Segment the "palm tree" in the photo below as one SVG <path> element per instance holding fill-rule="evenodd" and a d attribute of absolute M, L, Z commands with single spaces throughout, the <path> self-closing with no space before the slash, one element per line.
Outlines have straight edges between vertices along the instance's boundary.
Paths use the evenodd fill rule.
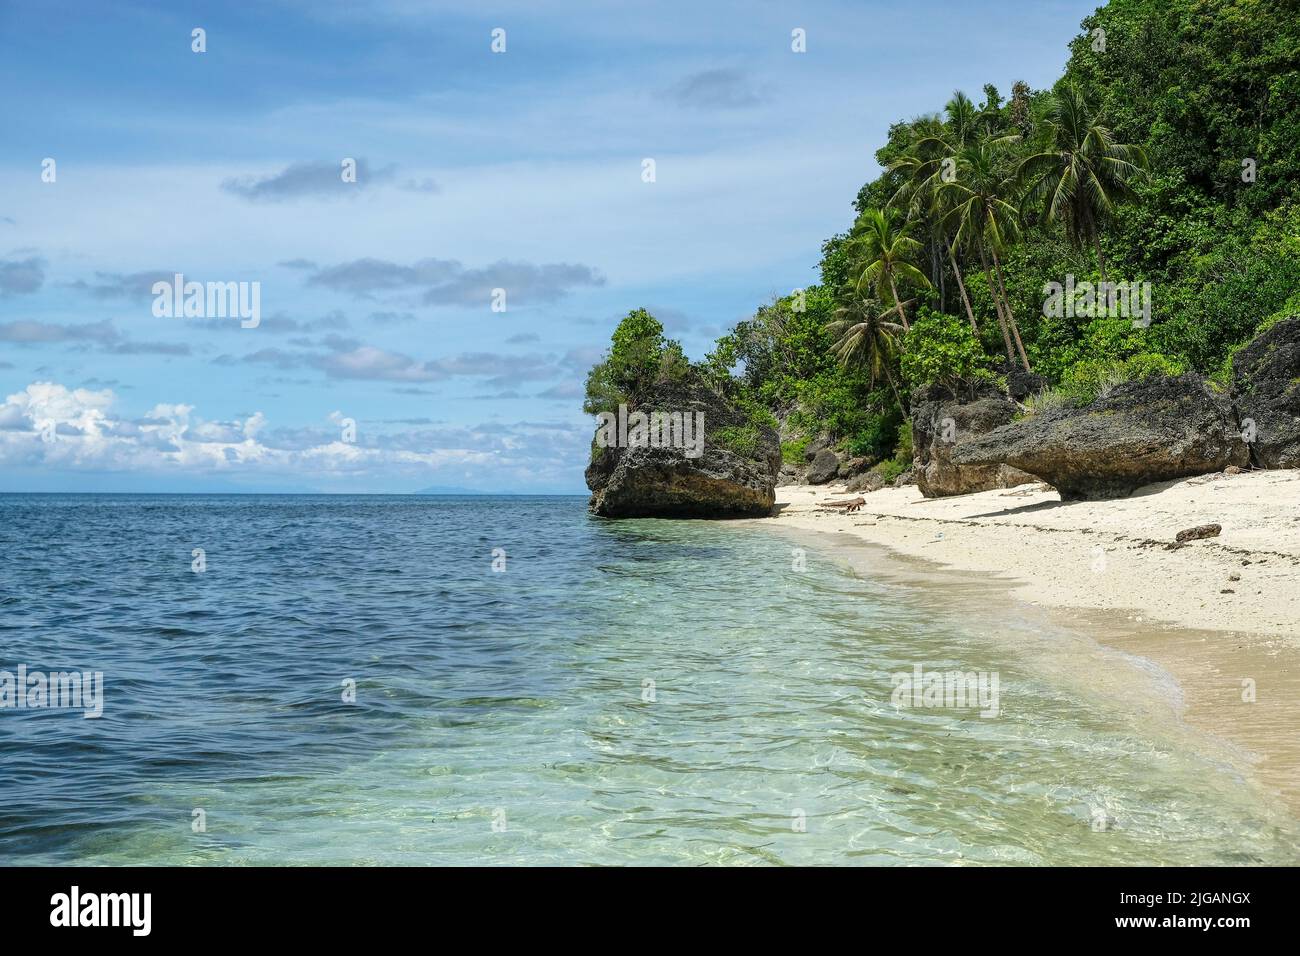
<path fill-rule="evenodd" d="M 1068 85 L 1052 101 L 1046 118 L 1043 150 L 1028 157 L 1020 164 L 1017 179 L 1026 189 L 1026 201 L 1040 200 L 1044 223 L 1061 222 L 1072 243 L 1079 249 L 1091 244 L 1097 256 L 1103 281 L 1108 281 L 1106 264 L 1099 241 L 1100 232 L 1119 202 L 1133 195 L 1131 184 L 1149 168 L 1146 154 L 1140 146 L 1117 143 L 1100 115 L 1094 113 L 1079 89 Z"/>
<path fill-rule="evenodd" d="M 907 152 L 892 162 L 888 169 L 903 174 L 903 182 L 889 202 L 892 207 L 905 208 L 910 219 L 925 221 L 933 242 L 941 246 L 946 253 L 973 331 L 978 335 L 978 327 L 952 240 L 948 235 L 944 197 L 938 189 L 945 171 L 944 163 L 946 148 L 935 149 L 944 141 L 933 135 L 918 137 Z"/>
<path fill-rule="evenodd" d="M 957 246 L 974 248 L 978 253 L 998 316 L 1009 364 L 1014 366 L 1013 339 L 1023 368 L 1029 372 L 1030 366 L 1006 291 L 999 253 L 1014 241 L 1018 233 L 1019 212 L 1007 198 L 1011 193 L 1011 185 L 999 172 L 995 141 L 985 141 L 965 146 L 955 158 L 956 174 L 952 181 L 940 183 L 939 190 L 947 207 L 946 220 L 955 230 L 954 242 Z M 991 256 L 994 270 L 988 267 Z"/>
<path fill-rule="evenodd" d="M 976 137 L 981 118 L 981 112 L 963 91 L 957 89 L 945 107 L 946 125 L 952 137 L 948 142 L 959 148 Z"/>
<path fill-rule="evenodd" d="M 996 135 L 1001 122 L 1000 96 L 990 83 L 985 88 L 986 103 L 983 109 L 977 107 L 963 91 L 957 89 L 944 108 L 946 120 L 941 122 L 935 117 L 924 118 L 916 123 L 918 135 L 909 152 L 891 164 L 890 169 L 903 172 L 907 179 L 890 203 L 904 197 L 929 203 L 929 211 L 941 224 L 939 230 L 972 328 L 978 335 L 978 328 L 956 253 L 956 243 L 947 239 L 948 206 L 949 196 L 939 188 L 955 174 L 959 153 L 982 140 L 992 148 L 1021 140 L 1018 133 Z M 1003 310 L 998 307 L 999 322 L 1003 321 Z"/>
<path fill-rule="evenodd" d="M 909 226 L 896 227 L 895 213 L 868 207 L 859 218 L 851 234 L 850 244 L 856 256 L 854 291 L 860 295 L 866 286 L 874 287 L 878 298 L 884 302 L 892 302 L 904 330 L 910 327 L 904 309 L 904 305 L 898 294 L 898 283 L 902 281 L 923 289 L 931 288 L 931 283 L 914 263 L 922 245 L 908 235 Z"/>
<path fill-rule="evenodd" d="M 882 377 L 888 382 L 901 409 L 906 407 L 899 392 L 893 373 L 893 367 L 898 351 L 898 338 L 905 330 L 900 324 L 889 319 L 894 313 L 894 306 L 878 311 L 878 304 L 860 296 L 856 296 L 837 308 L 828 327 L 838 338 L 834 348 L 835 355 L 843 366 L 859 365 L 865 369 L 870 385 L 874 387 Z"/>
<path fill-rule="evenodd" d="M 1002 115 L 992 106 L 997 94 L 989 85 L 986 89 L 986 97 L 991 97 L 983 109 L 977 107 L 964 92 L 957 89 L 944 108 L 946 118 L 937 131 L 919 139 L 917 145 L 920 149 L 932 151 L 936 148 L 945 156 L 953 157 L 963 148 L 989 138 L 997 145 L 1019 139 L 1018 134 L 998 135 Z M 996 99 L 1000 108 L 1000 98 Z"/>

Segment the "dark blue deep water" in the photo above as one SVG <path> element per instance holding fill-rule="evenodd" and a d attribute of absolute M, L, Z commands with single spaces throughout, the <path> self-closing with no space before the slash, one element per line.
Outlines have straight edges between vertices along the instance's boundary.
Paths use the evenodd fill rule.
<path fill-rule="evenodd" d="M 1071 670 L 1131 665 L 1076 634 L 1060 633 L 1061 657 L 1048 669 L 1009 649 L 1043 639 L 1045 624 L 939 591 L 857 575 L 813 540 L 797 541 L 755 524 L 592 520 L 582 498 L 0 495 L 0 672 L 100 671 L 104 679 L 103 717 L 85 720 L 80 709 L 0 708 L 0 863 L 306 864 L 311 863 L 1295 863 L 1296 821 L 1245 780 L 1234 761 L 1178 725 L 1151 720 L 1149 676 L 1134 667 L 1133 692 L 1145 705 L 1088 696 Z M 968 710 L 899 710 L 890 704 L 890 675 L 917 665 L 1000 673 L 1003 714 L 992 720 Z M 806 547 L 807 570 L 795 571 L 792 547 Z M 194 548 L 206 552 L 206 571 L 192 571 Z M 493 571 L 494 549 L 504 550 L 505 571 Z"/>

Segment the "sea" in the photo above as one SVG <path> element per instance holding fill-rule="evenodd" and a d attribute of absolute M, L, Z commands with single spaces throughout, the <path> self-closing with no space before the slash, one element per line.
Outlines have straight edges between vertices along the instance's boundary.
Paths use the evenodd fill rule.
<path fill-rule="evenodd" d="M 831 538 L 777 531 L 763 523 L 596 519 L 581 497 L 0 494 L 0 865 L 892 865 L 1295 864 L 1300 857 L 1295 816 L 1250 777 L 1246 756 L 1180 721 L 1176 687 L 1159 670 L 990 590 L 862 569 Z M 79 698 L 66 675 L 86 676 Z"/>

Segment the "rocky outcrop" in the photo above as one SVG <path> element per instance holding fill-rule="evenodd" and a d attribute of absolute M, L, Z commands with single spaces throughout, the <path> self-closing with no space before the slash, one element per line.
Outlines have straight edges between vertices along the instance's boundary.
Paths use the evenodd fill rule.
<path fill-rule="evenodd" d="M 809 484 L 824 484 L 836 477 L 840 466 L 839 458 L 834 452 L 827 448 L 823 448 L 817 452 L 806 472 L 806 479 Z"/>
<path fill-rule="evenodd" d="M 811 463 L 821 451 L 830 447 L 831 443 L 830 439 L 824 436 L 820 436 L 809 441 L 804 448 L 804 457 L 805 461 Z"/>
<path fill-rule="evenodd" d="M 845 485 L 846 492 L 862 492 L 867 493 L 876 491 L 886 486 L 886 482 L 877 471 L 869 471 L 849 479 Z"/>
<path fill-rule="evenodd" d="M 776 482 L 776 487 L 804 484 L 804 470 L 789 464 L 783 464 L 780 468 Z"/>
<path fill-rule="evenodd" d="M 899 488 L 917 483 L 916 476 L 916 472 L 914 466 L 909 466 L 890 482 L 890 487 Z"/>
<path fill-rule="evenodd" d="M 782 465 L 777 431 L 766 425 L 756 424 L 726 399 L 698 379 L 657 384 L 646 396 L 626 411 L 628 420 L 637 412 L 690 415 L 702 414 L 703 440 L 690 447 L 689 443 L 665 441 L 651 428 L 647 443 L 639 443 L 635 430 L 628 426 L 625 436 L 600 448 L 601 430 L 597 430 L 598 446 L 585 475 L 591 494 L 588 510 L 603 517 L 715 517 L 768 516 L 775 500 L 775 482 Z"/>
<path fill-rule="evenodd" d="M 1032 476 L 998 462 L 987 464 L 962 464 L 954 461 L 954 451 L 974 439 L 1012 421 L 1018 409 L 1014 402 L 992 385 L 980 387 L 963 398 L 956 397 L 944 387 L 935 385 L 918 391 L 914 397 L 911 420 L 914 450 L 913 467 L 916 483 L 925 497 L 940 497 L 1010 487 L 1034 480 Z"/>
<path fill-rule="evenodd" d="M 1042 392 L 1048 388 L 1048 382 L 1041 376 L 1024 370 L 1018 367 L 1013 367 L 1007 371 L 1006 377 L 1008 393 L 1014 401 L 1023 401 Z"/>
<path fill-rule="evenodd" d="M 1178 377 L 1150 377 L 1121 383 L 1104 396 L 1081 408 L 1057 408 L 995 429 L 956 448 L 951 459 L 958 465 L 992 466 L 1005 463 L 1055 485 L 1063 500 L 1121 497 L 1146 484 L 1212 472 L 1247 464 L 1248 453 L 1231 406 L 1199 377 L 1191 374 Z"/>
<path fill-rule="evenodd" d="M 1300 317 L 1292 317 L 1276 324 L 1239 351 L 1233 359 L 1232 398 L 1236 406 L 1243 436 L 1248 442 L 1252 464 L 1264 468 L 1300 468 Z"/>
<path fill-rule="evenodd" d="M 858 456 L 845 459 L 840 464 L 836 476 L 841 479 L 849 479 L 867 472 L 873 463 L 873 459 L 865 456 Z"/>

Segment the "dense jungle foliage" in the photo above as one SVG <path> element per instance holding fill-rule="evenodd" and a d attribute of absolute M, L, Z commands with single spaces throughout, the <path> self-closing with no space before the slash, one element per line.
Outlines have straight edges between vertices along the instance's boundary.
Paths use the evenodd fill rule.
<path fill-rule="evenodd" d="M 952 388 L 981 378 L 999 383 L 1020 397 L 1049 388 L 1040 402 L 1088 399 L 1107 384 L 1138 375 L 1195 370 L 1222 382 L 1232 354 L 1270 322 L 1300 311 L 1300 9 L 1294 0 L 1114 0 L 1083 21 L 1063 76 L 1050 90 L 1034 90 L 1018 81 L 1005 96 L 990 83 L 974 98 L 958 90 L 939 112 L 897 122 L 876 155 L 883 172 L 860 189 L 849 228 L 823 243 L 819 282 L 761 307 L 720 339 L 700 369 L 737 400 L 781 423 L 787 459 L 794 462 L 810 436 L 829 435 L 847 452 L 897 463 L 911 451 L 905 418 L 913 389 L 935 383 Z M 681 371 L 681 353 L 652 318 L 636 311 L 621 325 L 610 357 L 591 371 L 588 404 L 636 389 L 627 369 Z M 1051 282 L 1079 290 L 1068 307 L 1049 307 Z M 1090 293 L 1088 283 L 1122 283 L 1118 299 Z M 1149 314 L 1140 314 L 1141 296 L 1125 294 L 1149 282 Z"/>

